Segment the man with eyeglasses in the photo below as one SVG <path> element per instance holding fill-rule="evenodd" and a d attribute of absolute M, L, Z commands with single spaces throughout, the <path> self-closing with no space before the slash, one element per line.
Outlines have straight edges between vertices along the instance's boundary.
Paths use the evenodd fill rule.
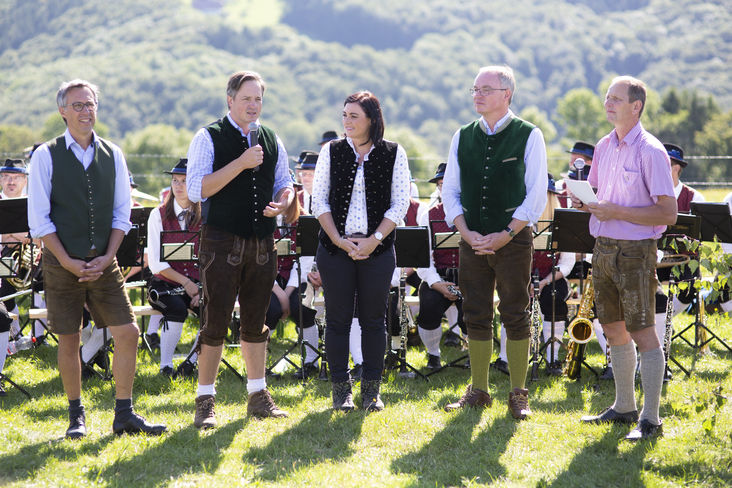
<path fill-rule="evenodd" d="M 480 69 L 470 90 L 474 107 L 480 118 L 458 130 L 452 139 L 442 191 L 447 225 L 455 225 L 462 237 L 459 250 L 459 287 L 463 294 L 463 319 L 467 328 L 472 382 L 459 400 L 444 407 L 448 412 L 466 407 L 487 408 L 493 403 L 488 390 L 489 365 L 492 354 L 494 288 L 500 300 L 498 307 L 507 337 L 507 356 L 511 387 L 508 397 L 508 407 L 512 417 L 521 420 L 531 413 L 528 402 L 528 390 L 525 386 L 529 352 L 529 286 L 533 245 L 533 239 L 530 226 L 538 221 L 546 205 L 548 178 L 545 143 L 540 129 L 516 116 L 509 108 L 515 91 L 515 79 L 511 68 L 504 66 L 488 66 Z"/>
<path fill-rule="evenodd" d="M 140 433 L 158 435 L 166 430 L 165 426 L 151 424 L 132 410 L 132 395 L 139 331 L 124 286 L 124 279 L 115 258 L 119 246 L 130 227 L 130 190 L 126 161 L 119 147 L 99 137 L 94 131 L 99 89 L 88 81 L 77 79 L 61 84 L 56 97 L 59 112 L 67 125 L 65 133 L 39 146 L 32 154 L 29 187 L 28 215 L 31 235 L 44 241 L 43 268 L 49 327 L 58 337 L 58 367 L 69 404 L 69 425 L 65 438 L 77 439 L 86 436 L 85 412 L 81 399 L 80 329 L 83 308 L 86 302 L 97 327 L 108 327 L 115 342 L 113 373 L 115 384 L 115 414 L 112 427 L 115 434 Z"/>

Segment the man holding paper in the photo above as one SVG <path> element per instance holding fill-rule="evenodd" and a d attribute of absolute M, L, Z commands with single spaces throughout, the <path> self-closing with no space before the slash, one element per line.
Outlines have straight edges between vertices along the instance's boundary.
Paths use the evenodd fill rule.
<path fill-rule="evenodd" d="M 573 194 L 571 199 L 578 209 L 591 212 L 590 232 L 597 239 L 593 253 L 593 276 L 595 299 L 598 316 L 609 342 L 616 389 L 615 403 L 599 415 L 582 417 L 583 422 L 639 423 L 625 438 L 633 441 L 657 437 L 662 433 L 659 406 L 665 364 L 663 352 L 654 326 L 656 241 L 668 225 L 676 222 L 676 207 L 669 158 L 663 145 L 653 136 L 644 130 L 640 120 L 646 97 L 646 88 L 643 82 L 628 76 L 614 78 L 604 102 L 608 120 L 616 128 L 597 144 L 588 180 L 590 185 L 598 188 L 598 203 L 585 202 Z M 634 393 L 635 368 L 637 360 L 635 344 L 641 354 L 641 382 L 644 394 L 643 410 L 638 416 Z"/>

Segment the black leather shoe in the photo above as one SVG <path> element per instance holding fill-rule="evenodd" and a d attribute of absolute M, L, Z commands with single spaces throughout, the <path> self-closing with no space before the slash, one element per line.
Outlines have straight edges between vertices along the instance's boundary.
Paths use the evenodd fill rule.
<path fill-rule="evenodd" d="M 160 374 L 170 379 L 174 378 L 175 374 L 174 369 L 170 366 L 165 366 L 160 370 Z"/>
<path fill-rule="evenodd" d="M 603 371 L 599 377 L 600 380 L 612 380 L 614 379 L 614 375 L 613 370 L 611 366 L 607 366 Z"/>
<path fill-rule="evenodd" d="M 188 360 L 185 360 L 181 363 L 180 363 L 175 372 L 175 376 L 173 377 L 180 378 L 187 378 L 193 376 L 195 371 L 195 364 Z"/>
<path fill-rule="evenodd" d="M 624 413 L 619 413 L 609 406 L 598 415 L 594 416 L 583 416 L 581 419 L 582 422 L 591 423 L 603 423 L 607 422 L 614 423 L 632 424 L 638 421 L 638 414 L 637 410 Z"/>
<path fill-rule="evenodd" d="M 427 369 L 432 370 L 436 370 L 442 367 L 441 362 L 440 356 L 438 355 L 434 355 L 428 354 Z"/>
<path fill-rule="evenodd" d="M 69 412 L 69 426 L 64 436 L 68 439 L 79 439 L 85 436 L 87 432 L 85 424 L 85 414 L 83 410 L 79 412 L 73 413 Z"/>
<path fill-rule="evenodd" d="M 640 421 L 637 425 L 626 437 L 627 440 L 634 441 L 645 440 L 663 436 L 662 427 L 662 423 L 658 425 L 655 425 L 645 419 Z"/>
<path fill-rule="evenodd" d="M 151 349 L 159 349 L 160 345 L 160 338 L 158 334 L 156 333 L 153 333 L 149 334 L 145 334 L 145 338 L 148 344 Z"/>
<path fill-rule="evenodd" d="M 303 368 L 298 368 L 293 374 L 293 378 L 301 380 L 317 374 L 318 372 L 318 366 L 313 362 L 309 363 L 305 363 L 304 368 L 304 375 L 303 372 Z"/>
<path fill-rule="evenodd" d="M 509 375 L 508 365 L 507 362 L 499 358 L 497 358 L 490 366 L 495 369 L 507 375 Z"/>
<path fill-rule="evenodd" d="M 121 435 L 125 433 L 132 434 L 142 433 L 152 435 L 160 435 L 166 431 L 166 426 L 161 424 L 149 424 L 140 414 L 133 413 L 127 420 L 123 421 L 119 420 L 115 417 L 113 424 L 113 432 L 118 435 Z"/>
<path fill-rule="evenodd" d="M 553 361 L 555 362 L 548 363 L 546 366 L 546 374 L 550 376 L 562 376 L 562 363 L 559 361 Z"/>
<path fill-rule="evenodd" d="M 452 331 L 448 331 L 444 337 L 443 345 L 446 347 L 461 347 L 462 343 L 459 335 Z"/>

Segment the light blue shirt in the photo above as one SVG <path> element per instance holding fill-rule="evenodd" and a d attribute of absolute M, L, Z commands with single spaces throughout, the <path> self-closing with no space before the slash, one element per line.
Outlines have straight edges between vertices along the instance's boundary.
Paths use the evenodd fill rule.
<path fill-rule="evenodd" d="M 51 207 L 50 201 L 53 164 L 49 147 L 44 143 L 33 152 L 30 164 L 28 188 L 28 220 L 31 234 L 33 238 L 39 238 L 56 232 L 56 227 L 50 217 Z M 112 228 L 122 230 L 125 234 L 131 229 L 130 214 L 131 208 L 130 185 L 129 175 L 124 155 L 119 147 L 111 143 L 115 167 L 115 192 L 113 202 Z M 100 143 L 98 136 L 94 132 L 92 142 L 85 150 L 76 142 L 67 129 L 64 134 L 66 147 L 71 150 L 86 172 L 93 160 L 97 147 Z M 98 250 L 102 252 L 107 250 Z"/>
<path fill-rule="evenodd" d="M 188 153 L 187 174 L 186 183 L 189 200 L 193 202 L 204 202 L 208 199 L 201 196 L 203 176 L 213 173 L 214 151 L 213 142 L 207 128 L 201 128 L 195 135 L 189 147 Z M 290 177 L 287 151 L 277 135 L 278 158 L 275 169 L 275 178 L 273 190 L 273 199 L 279 191 L 285 188 L 293 189 L 292 181 Z M 236 123 L 228 112 L 227 117 L 230 123 L 244 136 L 244 132 Z M 247 140 L 250 144 L 249 134 L 246 134 Z"/>
<path fill-rule="evenodd" d="M 512 214 L 513 219 L 530 222 L 526 225 L 536 224 L 540 218 L 546 206 L 548 179 L 546 149 L 542 131 L 538 127 L 533 129 L 528 138 L 524 154 L 525 170 L 524 181 L 526 189 L 526 198 Z M 460 168 L 458 160 L 458 148 L 461 129 L 457 129 L 452 139 L 443 183 L 442 196 L 446 217 L 446 223 L 450 226 L 454 225 L 454 219 L 464 213 L 461 199 Z M 479 119 L 489 136 L 497 132 L 515 116 L 509 109 L 505 116 L 496 123 L 495 129 L 491 130 L 483 117 Z"/>

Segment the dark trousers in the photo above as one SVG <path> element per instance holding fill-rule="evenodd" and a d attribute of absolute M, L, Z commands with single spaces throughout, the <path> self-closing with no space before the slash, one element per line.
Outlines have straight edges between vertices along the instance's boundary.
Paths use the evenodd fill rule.
<path fill-rule="evenodd" d="M 446 298 L 438 291 L 433 289 L 424 281 L 419 288 L 419 303 L 420 301 L 419 315 L 417 320 L 420 327 L 426 330 L 434 330 L 440 327 L 443 316 L 445 312 L 451 305 L 455 304 L 458 311 L 458 325 L 464 332 L 465 328 L 463 321 L 462 306 L 462 300 L 458 300 L 454 302 Z"/>
<path fill-rule="evenodd" d="M 386 344 L 386 326 L 385 322 L 391 278 L 395 267 L 395 257 L 393 247 L 378 255 L 362 261 L 354 261 L 343 251 L 339 250 L 332 255 L 320 245 L 316 255 L 316 260 L 323 284 L 326 310 L 326 328 L 325 339 L 326 353 L 333 383 L 344 382 L 349 379 L 348 368 L 349 340 L 350 327 L 354 313 L 354 302 L 357 301 L 359 322 L 361 327 L 362 341 L 363 369 L 362 378 L 366 380 L 379 380 L 382 374 Z"/>
<path fill-rule="evenodd" d="M 530 229 L 526 227 L 518 233 L 508 244 L 491 255 L 477 255 L 465 241 L 460 240 L 459 287 L 464 296 L 463 305 L 463 313 L 469 339 L 484 341 L 493 339 L 493 302 L 494 290 L 497 290 L 500 301 L 498 308 L 508 339 L 513 340 L 521 340 L 529 338 L 529 287 L 533 249 L 533 237 Z"/>
<path fill-rule="evenodd" d="M 539 298 L 540 308 L 545 321 L 552 321 L 552 300 L 554 303 L 554 321 L 567 321 L 568 307 L 566 301 L 569 295 L 569 289 L 567 279 L 560 279 L 555 281 L 555 295 L 553 299 L 552 294 L 552 283 L 547 285 L 541 290 Z"/>

